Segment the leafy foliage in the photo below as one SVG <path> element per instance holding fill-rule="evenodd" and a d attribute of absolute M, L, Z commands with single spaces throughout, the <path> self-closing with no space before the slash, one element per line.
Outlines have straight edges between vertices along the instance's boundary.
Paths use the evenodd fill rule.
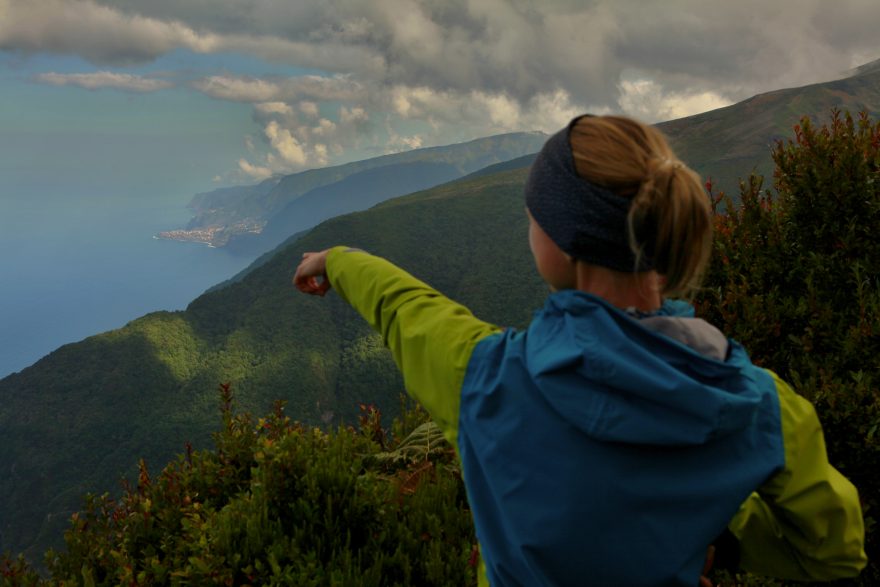
<path fill-rule="evenodd" d="M 748 348 L 756 363 L 772 369 L 793 383 L 796 390 L 814 403 L 822 422 L 831 462 L 855 483 L 860 492 L 867 523 L 867 552 L 871 566 L 862 573 L 861 584 L 872 585 L 880 583 L 880 538 L 876 533 L 876 519 L 880 506 L 880 266 L 880 126 L 864 114 L 857 119 L 834 110 L 828 125 L 816 128 L 807 117 L 796 127 L 794 140 L 778 143 L 774 151 L 776 193 L 763 189 L 761 179 L 754 176 L 741 185 L 741 204 L 737 207 L 722 194 L 715 197 L 716 207 L 728 211 L 715 216 L 715 254 L 705 290 L 696 302 L 701 314 Z"/>
<path fill-rule="evenodd" d="M 74 515 L 65 536 L 66 550 L 47 554 L 48 579 L 42 580 L 21 560 L 4 559 L 0 564 L 5 584 L 159 585 L 163 584 L 274 585 L 475 585 L 475 540 L 460 473 L 451 447 L 440 437 L 424 434 L 433 426 L 420 409 L 411 410 L 394 424 L 395 435 L 381 427 L 381 413 L 373 406 L 363 406 L 359 427 L 341 427 L 330 433 L 293 422 L 285 415 L 280 401 L 271 415 L 255 422 L 248 414 L 234 414 L 229 384 L 221 386 L 223 427 L 215 436 L 215 450 L 188 450 L 153 479 L 141 460 L 138 482 L 115 501 L 108 495 L 87 497 L 84 510 Z M 391 459 L 381 456 L 407 450 L 407 458 Z"/>

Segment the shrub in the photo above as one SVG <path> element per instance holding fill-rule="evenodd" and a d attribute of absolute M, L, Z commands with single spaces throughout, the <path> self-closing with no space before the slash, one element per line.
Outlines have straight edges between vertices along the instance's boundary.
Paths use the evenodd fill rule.
<path fill-rule="evenodd" d="M 88 496 L 83 511 L 72 517 L 64 552 L 47 554 L 48 584 L 119 585 L 198 584 L 240 585 L 253 584 L 318 586 L 439 585 L 476 584 L 474 561 L 475 538 L 454 453 L 421 410 L 410 410 L 394 425 L 395 435 L 381 427 L 381 415 L 374 407 L 364 406 L 359 428 L 343 427 L 329 433 L 289 421 L 280 403 L 272 415 L 254 422 L 247 414 L 233 415 L 229 386 L 223 386 L 223 428 L 215 437 L 215 451 L 188 451 L 153 479 L 142 460 L 137 487 L 126 487 L 121 498 Z M 0 565 L 5 584 L 39 584 L 37 575 L 21 560 L 6 559 Z"/>
<path fill-rule="evenodd" d="M 794 140 L 778 143 L 772 153 L 775 164 L 775 194 L 763 188 L 761 178 L 753 177 L 741 184 L 741 203 L 737 206 L 723 194 L 716 196 L 715 250 L 705 289 L 695 302 L 701 315 L 747 346 L 755 363 L 772 369 L 791 382 L 796 390 L 814 403 L 823 425 L 830 459 L 859 489 L 867 524 L 867 554 L 871 562 L 856 584 L 880 585 L 880 541 L 873 530 L 880 503 L 880 358 L 880 126 L 863 114 L 857 119 L 833 110 L 830 123 L 818 129 L 806 118 L 796 127 Z"/>

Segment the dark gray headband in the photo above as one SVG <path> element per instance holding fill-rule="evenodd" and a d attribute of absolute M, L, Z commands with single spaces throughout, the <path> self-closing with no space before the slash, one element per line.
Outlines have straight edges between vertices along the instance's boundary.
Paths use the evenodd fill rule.
<path fill-rule="evenodd" d="M 619 271 L 631 272 L 636 270 L 636 258 L 629 245 L 627 223 L 630 200 L 615 194 L 603 187 L 592 184 L 577 174 L 569 138 L 571 130 L 581 117 L 577 117 L 547 141 L 532 165 L 525 189 L 526 204 L 534 219 L 562 251 L 579 260 Z M 652 268 L 650 262 L 643 258 L 638 269 L 644 271 Z"/>

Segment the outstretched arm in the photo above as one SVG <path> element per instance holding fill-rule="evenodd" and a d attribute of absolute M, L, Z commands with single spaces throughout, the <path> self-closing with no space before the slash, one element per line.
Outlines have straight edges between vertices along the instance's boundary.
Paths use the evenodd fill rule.
<path fill-rule="evenodd" d="M 456 440 L 461 386 L 472 350 L 477 342 L 501 329 L 476 318 L 463 306 L 449 299 L 388 261 L 355 249 L 336 247 L 319 253 L 306 253 L 294 277 L 294 285 L 303 292 L 323 296 L 331 286 L 382 335 L 403 375 L 407 391 L 425 407 L 450 441 L 457 447 Z"/>
<path fill-rule="evenodd" d="M 749 497 L 729 525 L 730 530 L 739 539 L 742 569 L 759 574 L 794 580 L 831 580 L 858 575 L 867 562 L 864 550 L 864 524 L 856 487 L 828 463 L 822 430 L 814 408 L 807 400 L 799 396 L 783 381 L 772 373 L 778 391 L 785 449 L 785 468 Z"/>

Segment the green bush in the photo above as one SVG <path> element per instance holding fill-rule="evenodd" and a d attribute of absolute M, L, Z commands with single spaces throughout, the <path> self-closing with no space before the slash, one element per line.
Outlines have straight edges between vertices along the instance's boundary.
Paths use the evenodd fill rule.
<path fill-rule="evenodd" d="M 119 500 L 88 495 L 83 511 L 72 517 L 64 552 L 46 554 L 49 579 L 42 581 L 23 560 L 0 560 L 3 584 L 142 585 L 178 584 L 342 586 L 417 585 L 475 585 L 475 539 L 461 477 L 452 449 L 421 410 L 408 410 L 389 432 L 381 426 L 379 411 L 363 405 L 359 428 L 342 427 L 330 433 L 291 422 L 279 404 L 273 415 L 255 422 L 247 415 L 233 415 L 229 386 L 224 386 L 223 430 L 215 435 L 215 451 L 188 451 L 153 479 L 142 460 L 137 487 L 127 487 Z"/>
<path fill-rule="evenodd" d="M 866 519 L 869 566 L 854 584 L 880 585 L 880 542 L 874 530 L 880 505 L 880 280 L 880 124 L 872 123 L 865 114 L 855 120 L 834 110 L 829 124 L 817 129 L 806 117 L 795 129 L 795 138 L 773 149 L 775 194 L 763 189 L 761 178 L 753 177 L 741 185 L 741 203 L 737 206 L 723 194 L 716 197 L 715 250 L 705 289 L 695 302 L 699 313 L 748 348 L 755 363 L 775 370 L 815 405 L 823 425 L 831 462 L 858 487 Z"/>

